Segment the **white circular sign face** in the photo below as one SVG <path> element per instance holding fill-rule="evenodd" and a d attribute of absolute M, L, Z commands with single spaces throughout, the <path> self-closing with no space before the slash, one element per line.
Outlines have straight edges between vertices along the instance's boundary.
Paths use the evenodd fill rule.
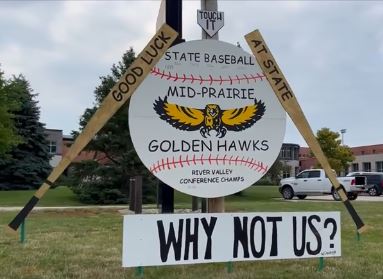
<path fill-rule="evenodd" d="M 265 174 L 279 155 L 285 131 L 286 114 L 262 72 L 254 57 L 236 46 L 216 40 L 200 40 L 182 43 L 170 48 L 131 98 L 129 113 L 129 122 L 131 137 L 135 148 L 144 165 L 158 178 L 175 189 L 191 195 L 210 198 L 233 194 L 250 186 Z"/>

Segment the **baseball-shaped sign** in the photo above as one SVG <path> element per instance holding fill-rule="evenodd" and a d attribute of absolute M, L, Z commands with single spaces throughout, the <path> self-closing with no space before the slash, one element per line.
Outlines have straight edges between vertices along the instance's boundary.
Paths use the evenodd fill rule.
<path fill-rule="evenodd" d="M 286 114 L 253 56 L 238 47 L 221 41 L 211 40 L 199 40 L 182 43 L 170 48 L 133 95 L 130 102 L 129 117 L 130 134 L 135 148 L 141 160 L 152 173 L 165 183 L 182 192 L 195 196 L 211 198 L 232 194 L 252 185 L 266 173 L 278 156 L 284 138 Z"/>

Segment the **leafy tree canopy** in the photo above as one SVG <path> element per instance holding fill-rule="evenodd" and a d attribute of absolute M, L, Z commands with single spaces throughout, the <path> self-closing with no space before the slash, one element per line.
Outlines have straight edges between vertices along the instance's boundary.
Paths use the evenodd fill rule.
<path fill-rule="evenodd" d="M 143 175 L 143 193 L 144 201 L 153 202 L 155 195 L 155 179 L 142 164 L 137 155 L 130 137 L 128 122 L 128 114 L 129 102 L 127 102 L 106 124 L 97 134 L 94 138 L 87 146 L 85 150 L 94 152 L 95 156 L 93 161 L 85 161 L 81 163 L 73 165 L 72 172 L 70 176 L 70 182 L 74 191 L 83 202 L 96 203 L 126 203 L 128 200 L 129 180 L 132 176 L 139 175 Z M 132 48 L 123 54 L 121 61 L 113 65 L 110 74 L 100 77 L 100 83 L 94 90 L 95 106 L 91 108 L 86 109 L 80 120 L 80 131 L 84 128 L 103 100 L 107 96 L 114 85 L 135 59 L 135 54 Z M 75 137 L 79 132 L 73 132 Z"/>
<path fill-rule="evenodd" d="M 13 119 L 14 116 L 12 112 L 19 108 L 19 104 L 16 100 L 11 98 L 10 89 L 12 86 L 12 84 L 4 78 L 4 74 L 0 69 L 0 156 L 5 156 L 5 153 L 11 150 L 11 148 L 21 142 L 21 138 L 17 134 Z"/>
<path fill-rule="evenodd" d="M 33 94 L 29 83 L 23 75 L 9 79 L 7 87 L 7 95 L 9 99 L 20 105 L 9 111 L 13 116 L 15 128 L 21 139 L 21 143 L 11 149 L 8 156 L 4 157 L 0 157 L 0 189 L 19 189 L 38 188 L 42 182 L 48 175 L 51 169 L 49 162 L 51 157 L 48 150 L 48 144 L 44 130 L 44 125 L 39 122 L 40 111 L 35 98 L 38 94 Z"/>
<path fill-rule="evenodd" d="M 316 136 L 321 147 L 324 153 L 328 159 L 331 166 L 337 173 L 339 173 L 347 168 L 354 159 L 351 149 L 347 146 L 341 144 L 340 135 L 338 132 L 331 131 L 329 128 L 323 128 L 318 130 Z"/>

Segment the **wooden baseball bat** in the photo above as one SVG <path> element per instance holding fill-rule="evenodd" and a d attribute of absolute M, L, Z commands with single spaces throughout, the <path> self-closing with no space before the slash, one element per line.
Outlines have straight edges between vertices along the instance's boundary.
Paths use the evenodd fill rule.
<path fill-rule="evenodd" d="M 365 225 L 355 210 L 336 177 L 313 132 L 291 88 L 262 37 L 259 31 L 256 30 L 244 36 L 247 42 L 261 68 L 266 76 L 268 81 L 281 104 L 292 120 L 326 173 L 331 182 L 354 221 L 359 233 L 365 231 L 366 227 Z"/>
<path fill-rule="evenodd" d="M 98 109 L 89 121 L 80 135 L 76 139 L 66 154 L 59 163 L 52 171 L 47 179 L 18 214 L 8 225 L 11 231 L 16 232 L 20 225 L 37 203 L 70 164 L 90 141 L 93 137 L 119 109 L 131 96 L 145 78 L 177 37 L 178 33 L 167 24 L 163 24 L 162 26 L 115 85 L 110 92 L 105 98 Z"/>

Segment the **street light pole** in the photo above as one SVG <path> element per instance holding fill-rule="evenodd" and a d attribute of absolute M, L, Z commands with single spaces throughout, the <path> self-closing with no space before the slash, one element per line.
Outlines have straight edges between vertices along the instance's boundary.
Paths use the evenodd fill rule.
<path fill-rule="evenodd" d="M 344 145 L 344 134 L 346 133 L 346 129 L 342 129 L 340 130 L 341 134 L 341 144 Z"/>

